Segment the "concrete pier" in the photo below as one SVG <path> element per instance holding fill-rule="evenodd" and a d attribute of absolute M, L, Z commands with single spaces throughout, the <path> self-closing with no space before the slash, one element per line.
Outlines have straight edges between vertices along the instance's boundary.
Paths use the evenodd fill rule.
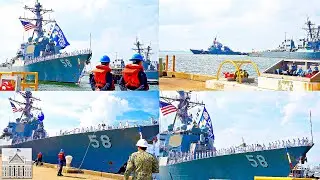
<path fill-rule="evenodd" d="M 122 180 L 124 179 L 123 175 L 107 173 L 93 171 L 87 170 L 81 170 L 81 173 L 75 173 L 74 169 L 70 171 L 70 168 L 64 167 L 63 172 L 62 174 L 65 176 L 57 176 L 57 172 L 58 170 L 57 165 L 44 163 L 42 166 L 33 166 L 33 175 L 32 179 L 37 180 L 62 180 L 66 179 L 70 180 L 74 179 L 80 180 L 78 179 L 98 180 Z M 2 161 L 0 156 L 0 166 L 2 167 Z M 2 176 L 2 169 L 1 167 L 0 170 Z"/>

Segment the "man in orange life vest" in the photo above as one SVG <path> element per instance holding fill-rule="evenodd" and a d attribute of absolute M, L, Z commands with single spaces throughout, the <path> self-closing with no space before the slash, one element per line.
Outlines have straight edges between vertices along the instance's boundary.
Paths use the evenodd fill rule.
<path fill-rule="evenodd" d="M 39 163 L 39 165 L 40 165 L 44 164 L 42 162 L 42 154 L 40 151 L 37 156 L 36 165 L 37 167 Z"/>
<path fill-rule="evenodd" d="M 111 72 L 111 68 L 109 67 L 110 59 L 109 57 L 105 55 L 100 59 L 101 65 L 97 65 L 95 70 L 94 68 L 93 73 L 95 74 L 90 74 L 90 81 L 91 87 L 93 91 L 111 91 L 115 90 L 115 87 L 113 77 Z"/>
<path fill-rule="evenodd" d="M 58 162 L 59 168 L 57 176 L 64 176 L 62 174 L 62 170 L 64 165 L 66 162 L 65 155 L 63 149 L 61 149 L 59 154 L 58 155 Z"/>
<path fill-rule="evenodd" d="M 142 55 L 138 54 L 134 54 L 130 60 L 131 61 L 133 61 L 133 64 L 127 64 L 124 69 L 122 73 L 122 77 L 121 77 L 119 85 L 121 90 L 124 91 L 128 89 L 130 90 L 134 90 L 145 91 L 149 90 L 149 86 L 147 82 L 147 78 L 145 73 L 144 73 L 142 64 L 144 60 L 143 59 Z"/>

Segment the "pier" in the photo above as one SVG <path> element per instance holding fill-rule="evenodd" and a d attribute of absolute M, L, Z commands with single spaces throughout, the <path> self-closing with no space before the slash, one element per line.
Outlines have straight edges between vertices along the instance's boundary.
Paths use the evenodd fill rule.
<path fill-rule="evenodd" d="M 57 176 L 57 165 L 55 164 L 51 164 L 45 163 L 41 166 L 33 166 L 33 175 L 32 179 L 37 180 L 42 180 L 44 179 L 49 180 L 53 180 L 76 179 L 101 180 L 121 180 L 125 179 L 123 175 L 107 173 L 94 171 L 86 170 L 75 171 L 73 168 L 69 168 L 65 166 L 63 169 L 63 175 L 65 176 Z M 0 156 L 0 163 L 2 166 L 2 161 Z M 1 173 L 2 175 L 2 168 L 0 168 Z"/>
<path fill-rule="evenodd" d="M 317 61 L 299 60 L 283 60 L 278 62 L 261 73 L 258 67 L 252 60 L 225 60 L 220 65 L 215 76 L 188 73 L 184 72 L 176 72 L 176 62 L 175 55 L 172 56 L 171 69 L 169 69 L 169 56 L 167 55 L 164 63 L 161 57 L 159 60 L 160 66 L 159 77 L 160 85 L 159 90 L 205 90 L 228 91 L 242 91 L 240 90 L 251 91 L 320 91 L 320 71 L 310 77 L 304 77 L 273 74 L 272 72 L 279 68 L 281 64 L 294 62 L 300 66 L 309 66 L 314 63 L 318 63 Z M 228 76 L 222 77 L 222 67 L 226 64 L 230 64 L 234 66 L 236 72 L 241 72 L 235 77 L 226 77 Z M 245 64 L 250 64 L 254 69 L 256 71 L 257 77 L 244 77 L 241 67 Z"/>
<path fill-rule="evenodd" d="M 258 177 L 254 177 L 254 180 L 316 180 L 316 178 L 303 178 L 287 177 L 262 177 L 256 176 Z"/>
<path fill-rule="evenodd" d="M 206 88 L 206 82 L 207 80 L 216 79 L 216 77 L 214 76 L 205 75 L 193 74 L 182 72 L 176 72 L 175 69 L 175 56 L 172 57 L 172 68 L 173 69 L 169 70 L 169 58 L 167 54 L 164 65 L 161 57 L 159 60 L 160 67 L 159 74 L 159 83 L 160 85 L 159 89 L 162 90 L 214 90 L 210 88 Z"/>

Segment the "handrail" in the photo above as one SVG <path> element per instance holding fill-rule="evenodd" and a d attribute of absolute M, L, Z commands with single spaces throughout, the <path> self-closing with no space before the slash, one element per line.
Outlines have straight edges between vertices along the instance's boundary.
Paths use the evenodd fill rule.
<path fill-rule="evenodd" d="M 302 138 L 304 139 L 299 139 L 295 140 L 294 138 L 293 142 L 287 141 L 282 141 L 282 143 L 279 141 L 274 142 L 270 143 L 268 147 L 264 145 L 256 145 L 258 144 L 249 145 L 245 147 L 235 147 L 219 149 L 219 150 L 202 151 L 194 153 L 190 152 L 170 152 L 167 159 L 168 165 L 173 164 L 174 164 L 200 159 L 222 156 L 236 154 L 251 152 L 263 151 L 265 150 L 280 149 L 290 147 L 311 146 L 314 144 L 306 138 Z"/>
<path fill-rule="evenodd" d="M 57 54 L 45 56 L 43 57 L 38 57 L 31 59 L 25 60 L 25 65 L 28 65 L 39 62 L 46 61 L 59 58 L 63 58 L 67 57 L 80 55 L 85 54 L 91 54 L 92 52 L 92 50 L 88 49 L 84 49 L 86 50 L 80 50 L 74 51 L 69 53 L 65 52 Z"/>

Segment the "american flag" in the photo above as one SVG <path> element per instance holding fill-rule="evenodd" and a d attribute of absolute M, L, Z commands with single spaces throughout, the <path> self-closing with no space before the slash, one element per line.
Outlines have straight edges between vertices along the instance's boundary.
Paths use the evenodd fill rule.
<path fill-rule="evenodd" d="M 20 20 L 22 24 L 24 27 L 25 31 L 27 31 L 36 27 L 35 25 L 29 22 Z"/>
<path fill-rule="evenodd" d="M 174 105 L 164 102 L 160 101 L 160 105 L 161 111 L 164 116 L 166 115 L 177 111 L 177 109 Z"/>
<path fill-rule="evenodd" d="M 10 102 L 12 109 L 14 113 L 17 112 L 19 112 L 23 110 L 22 108 L 17 109 L 15 105 L 11 102 Z"/>

